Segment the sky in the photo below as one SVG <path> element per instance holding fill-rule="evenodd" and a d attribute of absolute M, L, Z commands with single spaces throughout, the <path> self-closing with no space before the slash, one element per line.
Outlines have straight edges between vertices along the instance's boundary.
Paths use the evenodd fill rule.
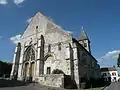
<path fill-rule="evenodd" d="M 35 13 L 40 12 L 45 13 L 43 14 L 52 19 L 54 22 L 62 27 L 66 30 L 68 30 L 72 32 L 74 37 L 77 38 L 79 37 L 81 30 L 81 26 L 84 26 L 84 30 L 88 35 L 89 38 L 91 42 L 92 55 L 98 60 L 98 62 L 101 66 L 102 67 L 107 66 L 111 66 L 116 65 L 118 53 L 120 53 L 120 1 L 118 0 L 0 0 L 0 60 L 12 62 L 13 58 L 14 51 L 16 44 L 19 40 L 21 35 L 22 35 L 26 28 L 29 22 L 31 17 L 35 15 Z"/>

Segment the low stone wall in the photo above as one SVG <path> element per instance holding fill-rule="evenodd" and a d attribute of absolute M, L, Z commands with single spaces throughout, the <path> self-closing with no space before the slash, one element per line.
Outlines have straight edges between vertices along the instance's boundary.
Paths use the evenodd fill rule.
<path fill-rule="evenodd" d="M 48 74 L 50 75 L 45 75 L 42 77 L 41 78 L 42 80 L 39 80 L 39 83 L 43 85 L 55 87 L 64 87 L 64 75 L 62 74 Z M 42 82 L 41 83 L 41 81 L 42 81 Z M 40 79 L 40 78 L 39 78 L 39 79 Z"/>

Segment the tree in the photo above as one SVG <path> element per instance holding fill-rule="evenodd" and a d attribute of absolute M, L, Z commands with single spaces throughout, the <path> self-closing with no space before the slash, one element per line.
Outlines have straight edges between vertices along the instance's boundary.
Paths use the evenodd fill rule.
<path fill-rule="evenodd" d="M 52 71 L 52 74 L 64 74 L 64 72 L 62 70 L 56 69 Z"/>
<path fill-rule="evenodd" d="M 120 67 L 120 53 L 118 56 L 117 62 L 117 66 Z"/>
<path fill-rule="evenodd" d="M 1 61 L 0 62 L 0 77 L 4 76 L 2 75 L 7 75 L 7 77 L 9 77 L 11 72 L 12 66 L 12 64 L 10 63 L 5 62 Z"/>

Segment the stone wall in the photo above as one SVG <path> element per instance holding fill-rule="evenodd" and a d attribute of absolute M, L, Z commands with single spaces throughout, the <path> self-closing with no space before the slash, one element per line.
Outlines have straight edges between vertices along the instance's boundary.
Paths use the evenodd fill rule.
<path fill-rule="evenodd" d="M 52 75 L 48 74 L 50 75 L 44 75 L 44 80 L 42 84 L 43 85 L 55 87 L 64 87 L 64 75 L 62 74 L 50 74 Z"/>

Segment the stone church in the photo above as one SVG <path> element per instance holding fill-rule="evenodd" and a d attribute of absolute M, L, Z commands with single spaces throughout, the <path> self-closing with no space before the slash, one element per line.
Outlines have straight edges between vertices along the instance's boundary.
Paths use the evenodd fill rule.
<path fill-rule="evenodd" d="M 82 82 L 84 78 L 88 80 L 92 78 L 98 79 L 100 75 L 100 67 L 95 58 L 91 55 L 90 42 L 90 41 L 86 33 L 82 30 L 79 39 L 75 39 L 70 32 L 66 31 L 58 25 L 44 15 L 42 13 L 38 12 L 33 17 L 22 36 L 20 42 L 17 44 L 14 55 L 13 64 L 11 74 L 11 79 L 24 80 L 31 80 L 37 82 L 38 82 L 43 85 L 51 86 L 56 87 L 64 87 L 67 82 L 67 80 L 75 83 L 78 88 L 80 87 L 80 83 Z"/>

